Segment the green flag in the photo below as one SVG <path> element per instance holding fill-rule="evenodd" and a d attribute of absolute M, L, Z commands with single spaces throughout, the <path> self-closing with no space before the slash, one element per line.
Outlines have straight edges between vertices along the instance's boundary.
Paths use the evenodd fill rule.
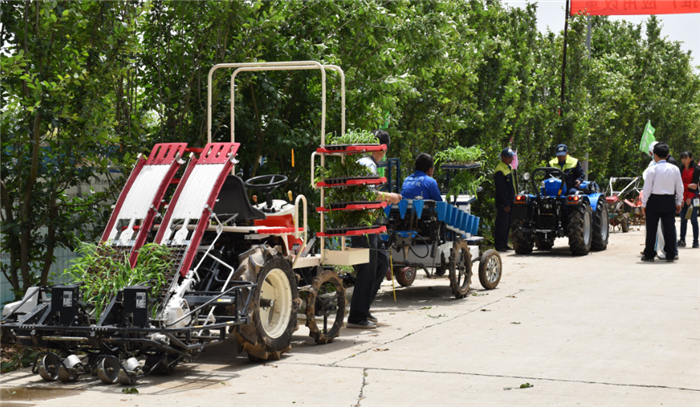
<path fill-rule="evenodd" d="M 640 143 L 639 149 L 645 154 L 649 152 L 649 146 L 656 140 L 654 136 L 655 130 L 651 125 L 650 121 L 648 121 L 645 127 Z"/>

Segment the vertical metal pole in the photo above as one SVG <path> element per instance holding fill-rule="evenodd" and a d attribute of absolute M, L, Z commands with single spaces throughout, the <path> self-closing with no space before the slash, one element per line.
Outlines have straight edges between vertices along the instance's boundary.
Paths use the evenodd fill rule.
<path fill-rule="evenodd" d="M 567 41 L 568 23 L 569 9 L 569 0 L 567 0 L 566 4 L 565 25 L 564 32 L 563 59 L 562 70 L 561 93 L 561 99 L 559 113 L 560 116 L 563 116 L 563 112 L 565 96 L 565 77 L 566 65 Z"/>
<path fill-rule="evenodd" d="M 587 56 L 590 60 L 591 54 L 591 39 L 592 19 L 589 14 L 587 17 L 587 29 L 586 40 Z M 584 166 L 585 180 L 588 181 L 589 179 L 589 154 L 588 150 L 590 146 L 590 141 L 587 137 L 586 144 L 587 147 L 585 155 Z M 590 96 L 587 96 L 587 101 L 590 106 Z"/>

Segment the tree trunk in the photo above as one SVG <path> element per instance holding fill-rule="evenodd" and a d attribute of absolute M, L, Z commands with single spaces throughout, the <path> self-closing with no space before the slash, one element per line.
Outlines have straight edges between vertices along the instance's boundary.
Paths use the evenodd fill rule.
<path fill-rule="evenodd" d="M 21 228 L 20 247 L 20 263 L 22 279 L 22 291 L 30 286 L 32 278 L 31 274 L 29 257 L 29 251 L 31 232 L 31 226 L 29 222 L 29 213 L 31 209 L 31 198 L 38 172 L 40 146 L 41 110 L 36 108 L 33 129 L 31 168 L 25 191 L 21 209 L 21 220 L 22 224 Z"/>

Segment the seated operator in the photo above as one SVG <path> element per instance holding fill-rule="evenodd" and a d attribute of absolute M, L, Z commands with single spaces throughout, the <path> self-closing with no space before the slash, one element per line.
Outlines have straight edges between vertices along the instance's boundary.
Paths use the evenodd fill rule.
<path fill-rule="evenodd" d="M 415 165 L 415 172 L 404 180 L 401 192 L 401 196 L 407 199 L 427 199 L 437 201 L 443 201 L 436 181 L 432 176 L 434 172 L 434 163 L 433 158 L 428 154 L 422 153 L 416 158 Z"/>
<path fill-rule="evenodd" d="M 549 162 L 549 166 L 562 170 L 566 175 L 567 194 L 571 195 L 578 191 L 578 188 L 585 179 L 585 174 L 580 163 L 576 158 L 569 156 L 567 146 L 563 144 L 559 144 L 556 149 L 556 157 Z"/>

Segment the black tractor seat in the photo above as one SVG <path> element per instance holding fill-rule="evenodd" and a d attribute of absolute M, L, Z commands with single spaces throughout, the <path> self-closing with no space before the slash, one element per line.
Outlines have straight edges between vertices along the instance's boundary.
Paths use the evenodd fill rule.
<path fill-rule="evenodd" d="M 251 205 L 247 195 L 246 187 L 242 179 L 234 175 L 229 175 L 223 185 L 219 193 L 217 201 L 213 209 L 221 221 L 237 213 L 236 222 L 247 222 L 255 220 L 261 220 L 266 219 L 266 215 L 261 211 Z"/>

